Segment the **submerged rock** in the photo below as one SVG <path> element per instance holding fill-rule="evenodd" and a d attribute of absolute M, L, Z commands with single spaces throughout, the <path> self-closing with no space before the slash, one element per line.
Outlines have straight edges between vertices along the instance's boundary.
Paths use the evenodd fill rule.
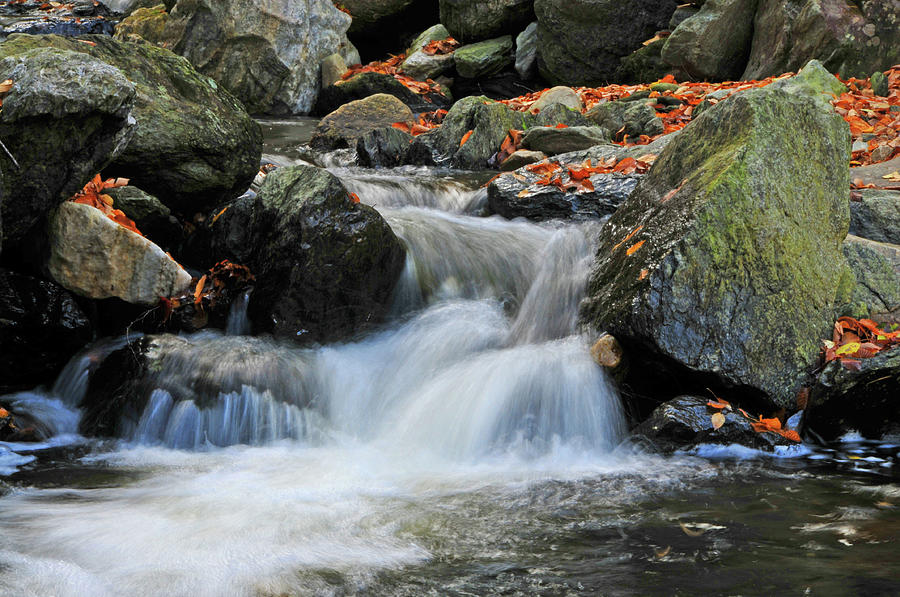
<path fill-rule="evenodd" d="M 847 124 L 810 88 L 799 94 L 803 78 L 788 90 L 774 86 L 743 92 L 706 110 L 665 147 L 648 175 L 604 227 L 583 313 L 586 321 L 615 335 L 625 347 L 650 360 L 674 364 L 705 387 L 713 380 L 788 408 L 833 321 L 833 309 L 845 262 L 839 248 L 848 228 L 849 137 Z M 793 141 L 797 135 L 806 141 L 800 146 Z"/>

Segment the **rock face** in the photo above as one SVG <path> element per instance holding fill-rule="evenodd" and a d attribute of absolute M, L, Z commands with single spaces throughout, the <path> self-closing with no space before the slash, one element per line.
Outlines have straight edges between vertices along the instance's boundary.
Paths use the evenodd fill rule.
<path fill-rule="evenodd" d="M 845 264 L 839 248 L 848 228 L 849 128 L 812 86 L 802 86 L 809 75 L 792 82 L 792 87 L 775 85 L 737 94 L 705 111 L 666 146 L 650 172 L 603 229 L 583 314 L 588 322 L 615 335 L 625 347 L 676 365 L 723 384 L 768 397 L 778 405 L 791 406 L 805 368 L 813 362 L 832 323 L 837 289 Z M 796 135 L 808 141 L 801 146 L 793 142 Z"/>
<path fill-rule="evenodd" d="M 554 84 L 577 85 L 606 84 L 614 75 L 622 58 L 641 47 L 642 42 L 652 37 L 656 31 L 665 29 L 677 6 L 676 0 L 632 0 L 626 4 L 618 0 L 535 0 L 534 8 L 538 23 L 538 64 L 541 75 Z"/>
<path fill-rule="evenodd" d="M 385 312 L 394 286 L 403 267 L 405 250 L 388 225 L 373 208 L 352 201 L 338 179 L 324 170 L 307 166 L 279 168 L 269 174 L 257 199 L 239 199 L 213 225 L 218 255 L 249 266 L 258 281 L 250 303 L 250 315 L 256 329 L 301 341 L 330 341 L 346 337 L 377 321 Z"/>
<path fill-rule="evenodd" d="M 74 353 L 89 342 L 92 337 L 92 327 L 86 316 L 70 294 L 56 284 L 0 269 L 0 394 L 46 382 L 57 374 Z"/>
<path fill-rule="evenodd" d="M 211 77 L 242 101 L 249 112 L 279 115 L 308 113 L 312 108 L 319 90 L 319 66 L 324 57 L 340 52 L 350 65 L 359 61 L 350 57 L 355 53 L 345 35 L 351 21 L 350 16 L 338 10 L 330 0 L 311 0 L 303 2 L 286 2 L 282 0 L 179 0 L 171 12 L 162 39 L 158 40 L 177 53 L 185 57 L 203 74 Z"/>
<path fill-rule="evenodd" d="M 412 113 L 406 105 L 395 97 L 385 94 L 376 94 L 344 105 L 322 119 L 316 127 L 309 145 L 318 150 L 331 150 L 356 146 L 357 140 L 367 133 L 398 122 L 412 122 L 414 118 Z"/>
<path fill-rule="evenodd" d="M 488 40 L 460 47 L 454 52 L 454 59 L 457 71 L 461 77 L 474 78 L 487 77 L 498 73 L 506 67 L 513 64 L 513 41 L 511 35 Z"/>
<path fill-rule="evenodd" d="M 474 41 L 482 40 L 506 33 L 511 34 L 520 32 L 534 17 L 533 8 L 534 0 L 440 0 L 440 21 L 450 32 L 453 37 L 464 43 Z"/>
<path fill-rule="evenodd" d="M 14 50 L 10 47 L 23 36 L 14 36 L 0 47 L 0 75 L 16 82 L 5 98 L 0 117 L 0 137 L 16 161 L 12 161 L 7 153 L 0 150 L 0 166 L 3 172 L 3 190 L 0 202 L 3 225 L 2 246 L 15 245 L 53 207 L 83 187 L 86 182 L 120 152 L 135 132 L 132 116 L 136 88 L 119 70 L 97 59 L 80 53 L 44 48 Z"/>
<path fill-rule="evenodd" d="M 134 304 L 155 305 L 161 297 L 174 296 L 186 289 L 191 281 L 191 276 L 152 242 L 128 230 L 109 219 L 99 210 L 87 205 L 64 202 L 51 217 L 49 222 L 50 252 L 47 267 L 54 279 L 65 288 L 80 295 L 96 299 L 115 297 Z"/>
<path fill-rule="evenodd" d="M 900 61 L 900 4 L 894 0 L 861 0 L 855 3 L 844 0 L 808 0 L 785 2 L 781 0 L 760 0 L 754 23 L 754 34 L 751 52 L 742 79 L 757 79 L 796 70 L 811 59 L 819 59 L 832 72 L 845 76 L 868 77 L 873 71 L 881 71 Z"/>
<path fill-rule="evenodd" d="M 753 21 L 759 0 L 708 0 L 698 13 L 681 22 L 666 41 L 661 56 L 666 63 L 680 69 L 695 79 L 712 81 L 737 80 L 745 69 L 750 52 L 753 34 Z"/>
<path fill-rule="evenodd" d="M 879 248 L 879 243 L 850 235 L 841 246 L 855 281 L 850 294 L 849 303 L 843 308 L 841 313 L 858 318 L 871 318 L 881 321 L 891 320 L 900 322 L 900 264 L 894 265 L 890 259 L 884 255 L 884 248 L 892 248 L 900 257 L 900 247 L 892 245 L 884 245 Z"/>
<path fill-rule="evenodd" d="M 164 49 L 145 43 L 128 43 L 101 36 L 92 37 L 93 45 L 55 36 L 12 36 L 0 49 L 0 54 L 10 56 L 19 55 L 37 47 L 87 54 L 118 69 L 134 86 L 136 92 L 133 115 L 137 122 L 133 136 L 105 173 L 130 178 L 133 184 L 156 196 L 176 213 L 192 214 L 239 195 L 247 189 L 258 169 L 262 148 L 261 128 L 246 112 L 238 101 L 209 78 L 196 72 L 186 60 Z M 72 182 L 81 187 L 99 168 L 95 168 L 84 180 Z M 66 137 L 70 144 L 80 134 L 73 132 Z"/>
<path fill-rule="evenodd" d="M 850 234 L 877 241 L 900 245 L 900 228 L 897 224 L 900 220 L 900 192 L 871 189 L 860 190 L 861 202 L 851 201 L 851 212 Z"/>

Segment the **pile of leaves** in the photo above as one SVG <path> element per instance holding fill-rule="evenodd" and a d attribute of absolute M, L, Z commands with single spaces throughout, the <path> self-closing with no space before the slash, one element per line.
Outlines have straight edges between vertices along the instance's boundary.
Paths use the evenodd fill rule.
<path fill-rule="evenodd" d="M 462 44 L 452 37 L 449 37 L 445 39 L 432 41 L 422 48 L 422 52 L 427 55 L 444 55 L 452 53 Z"/>
<path fill-rule="evenodd" d="M 255 277 L 246 266 L 235 264 L 226 259 L 216 264 L 201 277 L 192 279 L 191 287 L 184 294 L 174 297 L 160 297 L 159 306 L 162 311 L 162 324 L 167 322 L 178 313 L 182 329 L 199 329 L 208 324 L 210 313 L 218 315 L 221 320 L 227 317 L 227 311 L 238 292 L 242 291 L 255 282 Z"/>
<path fill-rule="evenodd" d="M 707 407 L 715 412 L 710 417 L 714 429 L 719 429 L 725 422 L 725 412 L 732 412 L 740 415 L 750 422 L 751 427 L 758 433 L 764 433 L 768 432 L 776 434 L 798 443 L 802 441 L 797 431 L 790 429 L 784 429 L 781 419 L 777 417 L 765 418 L 761 416 L 755 418 L 742 408 L 735 409 L 729 402 L 720 398 L 716 398 L 707 402 Z"/>
<path fill-rule="evenodd" d="M 110 195 L 103 193 L 107 189 L 125 186 L 129 185 L 129 179 L 122 178 L 102 180 L 98 173 L 92 180 L 88 182 L 82 190 L 69 199 L 73 202 L 89 205 L 103 212 L 107 217 L 126 229 L 143 236 L 136 226 L 133 220 L 129 219 L 122 211 L 113 207 L 114 201 Z"/>
<path fill-rule="evenodd" d="M 869 79 L 864 80 L 852 78 L 844 82 L 850 90 L 832 102 L 837 112 L 849 123 L 853 142 L 863 141 L 867 144 L 866 148 L 853 151 L 850 166 L 868 165 L 889 160 L 900 155 L 900 64 L 885 73 L 888 79 L 889 92 L 888 97 L 875 96 Z"/>
<path fill-rule="evenodd" d="M 420 113 L 415 123 L 399 122 L 392 124 L 392 127 L 406 132 L 414 136 L 427 132 L 435 128 L 440 126 L 448 112 L 445 108 L 433 111 Z"/>
<path fill-rule="evenodd" d="M 838 360 L 844 368 L 857 372 L 861 367 L 861 359 L 873 357 L 883 350 L 896 346 L 900 346 L 900 330 L 895 329 L 889 332 L 883 329 L 875 322 L 869 319 L 862 319 L 858 320 L 851 317 L 840 317 L 834 324 L 832 340 L 823 340 L 824 359 L 825 363 Z"/>
<path fill-rule="evenodd" d="M 337 84 L 361 73 L 371 72 L 389 75 L 401 83 L 408 89 L 417 94 L 422 95 L 424 100 L 429 101 L 427 94 L 442 93 L 439 85 L 430 79 L 419 81 L 401 72 L 400 66 L 406 57 L 405 52 L 383 61 L 374 61 L 364 65 L 359 64 L 350 66 Z"/>

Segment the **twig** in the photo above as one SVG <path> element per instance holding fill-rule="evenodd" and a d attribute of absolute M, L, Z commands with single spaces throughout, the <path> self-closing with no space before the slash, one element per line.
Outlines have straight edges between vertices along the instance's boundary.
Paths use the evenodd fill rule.
<path fill-rule="evenodd" d="M 15 158 L 8 149 L 2 141 L 1 139 L 0 141 L 0 145 L 7 155 L 11 160 L 17 169 L 21 169 L 21 167 Z"/>

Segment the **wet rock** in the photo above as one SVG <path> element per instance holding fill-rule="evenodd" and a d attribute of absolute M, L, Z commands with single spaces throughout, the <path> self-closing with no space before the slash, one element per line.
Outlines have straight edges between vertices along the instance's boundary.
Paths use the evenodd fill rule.
<path fill-rule="evenodd" d="M 73 354 L 92 339 L 92 327 L 88 319 L 71 294 L 54 283 L 0 269 L 0 395 L 19 389 L 30 388 L 54 378 Z"/>
<path fill-rule="evenodd" d="M 695 79 L 711 81 L 738 80 L 747 65 L 753 34 L 753 20 L 759 0 L 708 0 L 698 13 L 681 22 L 667 39 L 661 53 L 662 59 L 667 63 L 683 71 Z"/>
<path fill-rule="evenodd" d="M 99 210 L 88 205 L 65 202 L 50 216 L 49 231 L 50 255 L 47 264 L 49 272 L 60 285 L 76 294 L 96 299 L 116 297 L 133 304 L 155 305 L 161 297 L 174 296 L 190 285 L 191 276 L 151 241 L 128 230 L 109 219 Z"/>
<path fill-rule="evenodd" d="M 5 151 L 0 151 L 0 167 L 3 171 L 2 214 L 3 248 L 15 245 L 56 205 L 82 188 L 87 181 L 121 152 L 134 133 L 135 87 L 119 70 L 95 58 L 80 53 L 50 48 L 29 48 L 18 46 L 18 40 L 63 40 L 55 36 L 42 37 L 14 36 L 0 47 L 0 77 L 13 79 L 14 85 L 3 101 L 3 109 L 0 113 L 0 137 L 16 162 Z"/>
<path fill-rule="evenodd" d="M 471 79 L 486 77 L 496 74 L 513 63 L 513 41 L 509 35 L 463 46 L 455 50 L 454 57 L 456 69 L 460 76 Z"/>
<path fill-rule="evenodd" d="M 547 158 L 546 154 L 538 151 L 533 151 L 521 149 L 516 151 L 500 164 L 500 171 L 512 171 L 529 164 L 535 163 Z"/>
<path fill-rule="evenodd" d="M 540 151 L 549 156 L 586 149 L 595 145 L 607 143 L 610 135 L 606 130 L 596 126 L 590 126 L 584 127 L 574 126 L 565 128 L 547 127 L 535 127 L 528 130 L 523 137 L 522 144 L 526 149 Z"/>
<path fill-rule="evenodd" d="M 172 214 L 171 210 L 155 197 L 134 186 L 128 186 L 112 188 L 105 191 L 114 201 L 113 207 L 124 212 L 127 217 L 133 220 L 142 234 L 166 251 L 172 251 L 176 249 L 182 240 L 183 231 L 180 223 Z"/>
<path fill-rule="evenodd" d="M 104 174 L 129 178 L 133 184 L 156 196 L 176 213 L 191 215 L 244 193 L 257 172 L 262 149 L 262 130 L 236 99 L 210 79 L 194 70 L 187 61 L 167 50 L 145 43 L 130 43 L 99 36 L 92 39 L 93 45 L 55 36 L 13 36 L 0 47 L 0 55 L 17 56 L 37 47 L 86 54 L 115 68 L 134 85 L 135 94 L 133 117 L 137 122 L 133 136 Z M 74 131 L 67 135 L 69 143 L 83 135 Z M 100 89 L 99 85 L 81 77 L 85 86 Z M 98 168 L 78 183 L 83 185 Z"/>
<path fill-rule="evenodd" d="M 486 39 L 500 35 L 517 33 L 534 19 L 533 5 L 535 0 L 440 0 L 440 21 L 449 31 L 453 37 L 464 43 Z"/>
<path fill-rule="evenodd" d="M 664 132 L 664 124 L 650 105 L 641 101 L 614 101 L 599 104 L 591 108 L 585 115 L 587 119 L 596 125 L 605 129 L 621 139 L 623 135 L 635 138 L 641 135 L 655 136 Z"/>
<path fill-rule="evenodd" d="M 371 207 L 353 202 L 338 179 L 326 171 L 308 166 L 278 168 L 268 175 L 257 199 L 239 199 L 212 224 L 217 259 L 227 258 L 248 266 L 258 281 L 248 310 L 255 329 L 302 342 L 335 340 L 348 337 L 377 322 L 385 313 L 391 293 L 405 261 L 403 246 L 380 215 Z"/>
<path fill-rule="evenodd" d="M 817 378 L 811 392 L 804 420 L 804 426 L 826 440 L 834 440 L 851 431 L 858 432 L 867 438 L 877 439 L 887 434 L 896 434 L 900 429 L 900 403 L 897 399 L 900 382 L 900 349 L 894 348 L 882 351 L 872 358 L 860 359 L 859 371 L 847 369 L 837 361 L 829 362 Z"/>
<path fill-rule="evenodd" d="M 397 122 L 410 123 L 414 121 L 414 116 L 408 107 L 395 97 L 385 94 L 377 94 L 365 98 L 347 103 L 325 117 L 317 125 L 310 144 L 314 149 L 325 151 L 356 146 L 357 140 L 365 134 Z"/>
<path fill-rule="evenodd" d="M 854 235 L 877 241 L 900 245 L 900 199 L 900 191 L 894 191 L 871 189 L 860 190 L 861 201 L 851 201 L 850 206 L 851 214 L 850 233 Z"/>
<path fill-rule="evenodd" d="M 708 398 L 694 396 L 679 396 L 659 406 L 650 416 L 632 431 L 632 435 L 640 437 L 662 453 L 670 453 L 679 450 L 688 450 L 702 444 L 728 445 L 735 444 L 761 450 L 770 450 L 779 445 L 796 445 L 795 443 L 775 433 L 758 433 L 752 428 L 748 419 L 732 410 L 722 410 L 726 422 L 718 429 L 714 428 L 711 417 L 717 411 L 707 407 Z"/>
<path fill-rule="evenodd" d="M 12 34 L 48 35 L 52 34 L 70 37 L 92 34 L 105 35 L 112 35 L 115 27 L 115 21 L 109 17 L 115 16 L 103 4 L 96 4 L 90 0 L 79 0 L 74 2 L 51 5 L 43 2 L 3 3 L 0 7 L 0 16 L 5 17 L 0 24 L 0 40 Z"/>
<path fill-rule="evenodd" d="M 537 51 L 538 39 L 537 30 L 538 26 L 537 22 L 532 22 L 520 33 L 517 36 L 515 40 L 515 69 L 519 76 L 526 80 L 534 79 L 537 74 Z"/>
<path fill-rule="evenodd" d="M 327 114 L 352 101 L 361 99 L 378 94 L 392 95 L 408 106 L 413 112 L 431 111 L 442 108 L 447 108 L 452 103 L 447 97 L 440 93 L 417 94 L 406 87 L 392 76 L 380 73 L 368 72 L 363 72 L 322 90 L 317 101 L 315 111 L 319 114 Z"/>
<path fill-rule="evenodd" d="M 665 29 L 677 6 L 676 0 L 634 0 L 626 4 L 616 0 L 535 0 L 535 12 L 538 23 L 538 65 L 542 77 L 554 84 L 575 85 L 603 85 L 612 79 L 623 58 L 641 47 L 642 42 L 654 36 L 657 31 Z"/>
<path fill-rule="evenodd" d="M 595 362 L 606 369 L 615 369 L 622 364 L 624 357 L 623 349 L 613 335 L 603 333 L 591 347 L 591 355 Z"/>
<path fill-rule="evenodd" d="M 837 311 L 841 315 L 848 315 L 858 318 L 870 318 L 879 321 L 900 321 L 900 246 L 879 244 L 881 243 L 849 235 L 841 247 L 847 260 L 851 275 L 854 279 L 848 301 Z M 885 250 L 892 252 L 897 256 L 895 263 L 885 254 Z"/>
<path fill-rule="evenodd" d="M 627 350 L 636 349 L 649 360 L 678 363 L 708 387 L 712 380 L 789 408 L 805 372 L 818 355 L 821 338 L 827 337 L 833 321 L 833 308 L 845 261 L 839 248 L 848 228 L 849 138 L 847 126 L 810 87 L 803 94 L 795 87 L 770 86 L 737 94 L 705 111 L 665 147 L 648 175 L 604 227 L 583 313 L 586 321 L 615 335 Z M 799 136 L 808 141 L 801 146 L 791 140 Z M 795 200 L 799 195 L 808 198 L 801 206 Z"/>
<path fill-rule="evenodd" d="M 844 77 L 866 77 L 874 71 L 881 71 L 900 61 L 900 6 L 895 2 L 885 2 L 870 0 L 854 3 L 843 0 L 808 0 L 786 3 L 781 0 L 760 0 L 753 25 L 754 33 L 750 55 L 742 79 L 757 79 L 797 70 L 811 59 L 820 59 L 829 71 L 839 73 Z"/>
<path fill-rule="evenodd" d="M 385 167 L 395 167 L 405 164 L 414 137 L 406 132 L 389 126 L 367 132 L 358 139 L 356 144 L 357 162 L 360 166 L 372 168 Z"/>

